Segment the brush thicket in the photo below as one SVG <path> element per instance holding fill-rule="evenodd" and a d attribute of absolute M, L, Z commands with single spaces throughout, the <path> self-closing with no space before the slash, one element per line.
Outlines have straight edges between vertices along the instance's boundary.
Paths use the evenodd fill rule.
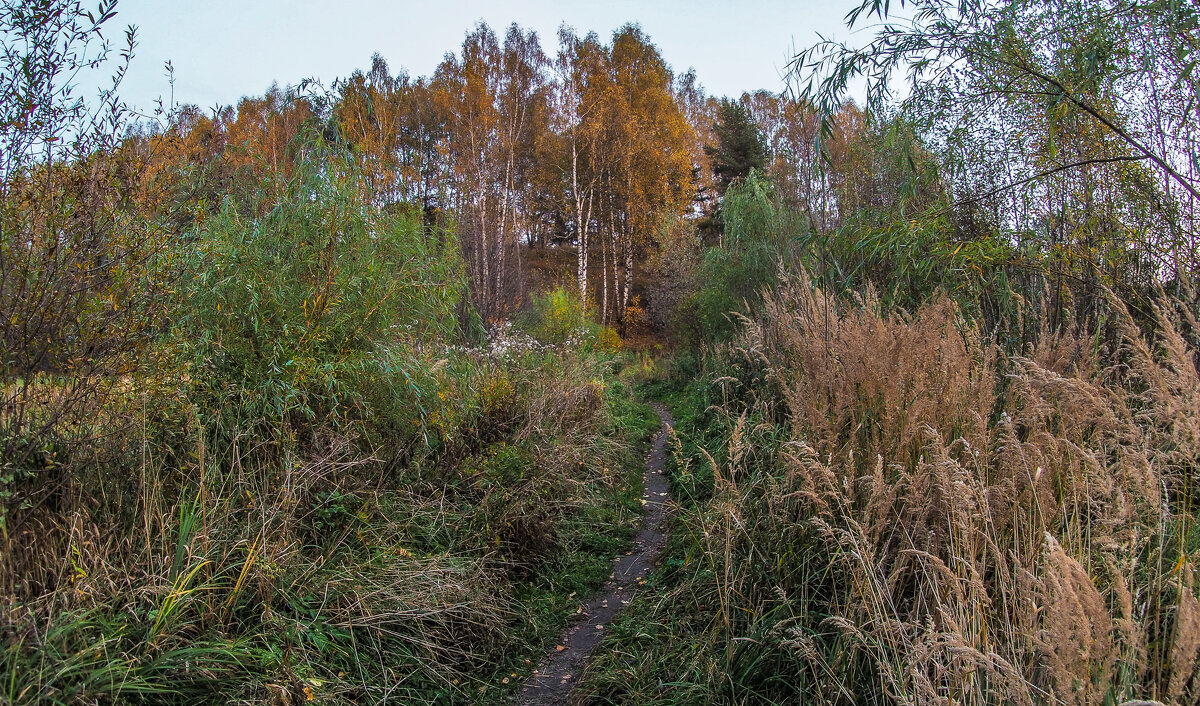
<path fill-rule="evenodd" d="M 380 430 L 328 422 L 284 423 L 272 434 L 212 433 L 195 418 L 193 405 L 177 396 L 187 381 L 167 379 L 142 384 L 142 392 L 100 411 L 117 431 L 75 456 L 58 459 L 70 479 L 57 503 L 36 509 L 20 532 L 8 537 L 0 561 L 6 600 L 0 612 L 0 701 L 7 703 L 71 703 L 139 699 L 184 703 L 229 699 L 254 703 L 300 703 L 314 693 L 325 702 L 469 702 L 492 699 L 503 670 L 558 620 L 564 596 L 604 579 L 609 557 L 632 530 L 637 500 L 620 498 L 629 447 L 616 416 L 632 414 L 622 393 L 605 389 L 613 380 L 608 363 L 570 350 L 500 357 L 453 350 L 449 359 L 422 359 L 424 409 L 412 410 L 420 444 L 373 446 Z"/>
<path fill-rule="evenodd" d="M 802 275 L 784 283 L 758 320 L 746 322 L 740 340 L 709 355 L 709 418 L 726 419 L 719 447 L 678 454 L 675 478 L 694 476 L 706 464 L 714 479 L 711 498 L 680 514 L 681 540 L 662 575 L 670 588 L 632 624 L 654 640 L 616 633 L 647 656 L 623 665 L 603 661 L 589 674 L 585 690 L 601 702 L 716 703 L 785 702 L 853 704 L 1105 704 L 1143 697 L 1181 704 L 1200 700 L 1191 497 L 1200 445 L 1196 427 L 1200 396 L 1194 353 L 1164 304 L 1146 336 L 1117 303 L 1107 313 L 1120 346 L 1109 348 L 1102 337 L 1046 331 L 1022 356 L 1002 355 L 944 298 L 911 312 L 884 312 L 870 293 L 851 303 L 827 297 Z"/>

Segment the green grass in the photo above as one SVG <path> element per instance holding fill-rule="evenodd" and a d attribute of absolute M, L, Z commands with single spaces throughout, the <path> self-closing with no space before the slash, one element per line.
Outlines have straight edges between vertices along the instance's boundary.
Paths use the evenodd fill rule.
<path fill-rule="evenodd" d="M 173 443 L 169 454 L 149 445 L 146 505 L 127 506 L 118 520 L 132 526 L 112 534 L 115 549 L 99 551 L 90 536 L 74 550 L 69 581 L 49 601 L 13 607 L 0 622 L 0 703 L 183 703 L 215 702 L 335 704 L 389 702 L 441 704 L 493 703 L 515 690 L 557 638 L 585 597 L 607 579 L 612 558 L 629 547 L 640 517 L 643 457 L 658 421 L 653 411 L 628 393 L 636 370 L 621 353 L 611 360 L 529 359 L 487 373 L 452 363 L 442 373 L 460 376 L 458 390 L 475 385 L 467 375 L 506 379 L 500 411 L 469 399 L 455 412 L 453 434 L 422 456 L 392 461 L 364 458 L 354 445 L 344 446 L 346 466 L 311 466 L 303 437 L 235 454 L 166 419 L 162 435 Z M 546 433 L 530 433 L 507 416 L 543 398 L 575 400 L 581 421 L 566 423 L 537 407 L 553 427 Z M 125 444 L 91 472 L 100 478 L 139 478 L 140 446 Z M 192 464 L 208 469 L 200 475 L 179 472 Z M 118 502 L 125 488 L 104 486 Z M 146 522 L 151 532 L 125 539 Z"/>
<path fill-rule="evenodd" d="M 687 351 L 660 366 L 660 374 L 639 384 L 638 396 L 665 404 L 674 416 L 676 434 L 668 448 L 667 472 L 673 498 L 682 508 L 682 516 L 667 517 L 668 541 L 656 569 L 629 608 L 617 617 L 575 691 L 582 703 L 599 705 L 640 704 L 663 706 L 734 703 L 803 703 L 807 683 L 796 675 L 799 666 L 792 655 L 777 648 L 790 615 L 754 615 L 753 628 L 731 645 L 719 639 L 717 581 L 711 566 L 707 547 L 694 519 L 704 513 L 715 488 L 709 453 L 722 467 L 732 420 L 715 413 L 712 406 L 720 401 L 719 389 L 708 383 L 702 362 Z M 758 447 L 770 449 L 779 442 L 769 434 L 757 440 Z"/>
<path fill-rule="evenodd" d="M 527 583 L 517 589 L 517 600 L 524 608 L 522 619 L 513 626 L 520 636 L 517 641 L 525 645 L 495 673 L 501 677 L 509 676 L 511 691 L 532 673 L 546 652 L 552 648 L 582 603 L 609 578 L 613 558 L 630 548 L 640 522 L 644 467 L 643 460 L 652 436 L 659 428 L 658 417 L 649 405 L 632 399 L 620 382 L 610 386 L 608 397 L 615 428 L 633 441 L 622 456 L 620 481 L 614 485 L 600 489 L 596 501 L 581 506 L 564 521 L 561 532 L 570 538 L 565 551 Z"/>

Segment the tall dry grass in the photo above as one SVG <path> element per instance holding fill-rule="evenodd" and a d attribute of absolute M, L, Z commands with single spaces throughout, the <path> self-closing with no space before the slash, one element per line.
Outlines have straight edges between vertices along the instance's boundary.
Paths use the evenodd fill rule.
<path fill-rule="evenodd" d="M 1200 450 L 1200 387 L 1194 350 L 1166 305 L 1157 310 L 1152 334 L 1144 334 L 1115 299 L 1108 314 L 1118 346 L 1100 337 L 1047 331 L 1021 356 L 1003 356 L 944 298 L 913 312 L 884 312 L 870 293 L 851 303 L 826 296 L 802 275 L 783 283 L 759 320 L 746 322 L 741 339 L 711 355 L 713 413 L 728 420 L 722 448 L 679 459 L 678 478 L 707 465 L 715 477 L 712 499 L 682 516 L 685 544 L 676 554 L 683 576 L 645 623 L 673 626 L 654 657 L 635 667 L 612 667 L 631 686 L 604 684 L 605 675 L 592 674 L 594 695 L 613 687 L 652 702 L 778 702 L 800 697 L 808 704 L 1110 704 L 1140 697 L 1187 705 L 1200 701 L 1199 642 L 1192 498 Z"/>

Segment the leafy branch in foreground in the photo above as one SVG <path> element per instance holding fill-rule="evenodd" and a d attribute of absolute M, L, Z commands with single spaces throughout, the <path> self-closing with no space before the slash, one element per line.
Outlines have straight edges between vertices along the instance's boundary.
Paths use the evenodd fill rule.
<path fill-rule="evenodd" d="M 129 27 L 117 57 L 104 32 L 115 11 L 115 1 L 105 0 L 93 11 L 71 0 L 6 1 L 0 4 L 0 411 L 0 540 L 7 541 L 37 506 L 47 501 L 69 481 L 58 471 L 64 454 L 106 432 L 96 426 L 95 410 L 124 391 L 122 378 L 133 371 L 161 313 L 162 278 L 150 267 L 163 239 L 155 220 L 131 210 L 141 190 L 138 158 L 121 144 L 129 110 L 116 94 L 134 53 L 134 29 Z M 110 67 L 111 83 L 90 102 L 77 94 L 76 77 Z"/>
<path fill-rule="evenodd" d="M 1200 198 L 1200 137 L 1194 127 L 1200 120 L 1200 85 L 1197 81 L 1197 32 L 1200 16 L 1193 6 L 1168 0 L 1101 2 L 1027 0 L 983 1 L 918 0 L 895 7 L 884 0 L 864 0 L 846 16 L 847 27 L 874 33 L 861 48 L 827 38 L 796 55 L 790 67 L 800 95 L 818 107 L 823 117 L 819 141 L 827 143 L 834 131 L 832 118 L 854 84 L 865 81 L 869 111 L 877 114 L 897 110 L 919 128 L 926 142 L 942 154 L 956 199 L 986 199 L 1013 232 L 1051 232 L 1058 226 L 1074 231 L 1086 219 L 1062 213 L 1097 215 L 1097 202 L 1105 202 L 1103 234 L 1075 235 L 1077 240 L 1115 240 L 1143 248 L 1161 269 L 1195 268 L 1196 205 Z"/>

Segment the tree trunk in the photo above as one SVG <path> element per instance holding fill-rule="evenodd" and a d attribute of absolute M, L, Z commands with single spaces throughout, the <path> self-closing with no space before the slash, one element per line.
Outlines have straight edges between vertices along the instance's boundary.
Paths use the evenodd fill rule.
<path fill-rule="evenodd" d="M 577 248 L 577 279 L 581 300 L 586 309 L 590 303 L 588 293 L 588 229 L 591 219 L 593 192 L 592 185 L 588 186 L 586 198 L 581 191 L 578 169 L 578 151 L 574 136 L 572 136 L 572 188 L 575 204 L 575 213 Z"/>
<path fill-rule="evenodd" d="M 625 333 L 626 318 L 626 314 L 631 298 L 631 293 L 633 284 L 634 270 L 633 245 L 631 237 L 627 232 L 623 240 L 625 260 L 624 282 L 619 310 L 619 320 L 621 324 L 621 332 Z"/>
<path fill-rule="evenodd" d="M 609 290 L 609 262 L 610 240 L 607 236 L 603 236 L 601 241 L 602 245 L 602 296 L 601 319 L 601 323 L 607 323 L 609 315 L 609 303 L 610 299 Z"/>

